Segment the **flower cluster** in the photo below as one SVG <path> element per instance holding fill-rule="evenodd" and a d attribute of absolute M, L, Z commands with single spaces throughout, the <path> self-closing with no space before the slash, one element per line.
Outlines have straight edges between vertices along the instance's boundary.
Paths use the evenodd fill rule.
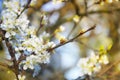
<path fill-rule="evenodd" d="M 39 35 L 36 35 L 37 30 L 36 27 L 31 24 L 30 23 L 30 22 L 27 17 L 27 15 L 25 11 L 21 14 L 21 10 L 22 12 L 24 8 L 24 6 L 20 5 L 20 4 L 19 0 L 11 0 L 9 1 L 4 1 L 3 5 L 5 6 L 1 14 L 2 16 L 2 22 L 0 26 L 1 29 L 6 31 L 5 35 L 5 39 L 6 37 L 12 45 L 15 50 L 16 54 L 17 54 L 21 53 L 19 54 L 26 56 L 26 59 L 23 59 L 20 63 L 20 65 L 22 65 L 24 70 L 29 69 L 27 68 L 32 69 L 34 69 L 34 67 L 36 64 L 47 63 L 49 62 L 50 54 L 48 51 L 48 49 L 53 47 L 55 46 L 54 42 L 50 41 L 49 38 L 49 34 L 45 32 L 44 32 L 38 36 Z M 37 0 L 32 0 L 30 4 L 30 5 L 34 5 L 35 4 Z M 19 80 L 21 80 L 25 79 L 23 78 L 21 79 Z"/>
<path fill-rule="evenodd" d="M 86 74 L 91 75 L 94 73 L 98 72 L 101 68 L 101 64 L 108 64 L 109 63 L 108 58 L 106 54 L 100 55 L 96 55 L 95 53 L 91 53 L 91 55 L 89 57 L 85 58 L 81 58 L 78 63 L 77 66 L 81 69 L 82 69 L 81 73 L 82 71 L 81 76 L 82 76 Z"/>
<path fill-rule="evenodd" d="M 5 5 L 5 9 L 3 10 L 1 14 L 2 16 L 2 23 L 0 27 L 4 30 L 6 31 L 5 37 L 8 38 L 12 38 L 10 37 L 14 36 L 19 32 L 20 33 L 22 31 L 26 30 L 28 28 L 29 20 L 27 19 L 27 15 L 25 13 L 21 14 L 20 18 L 17 19 L 17 17 L 23 9 L 23 7 L 20 7 L 19 2 L 18 0 L 13 0 L 8 2 L 6 1 L 5 0 L 3 4 Z"/>
<path fill-rule="evenodd" d="M 47 42 L 43 39 L 47 36 L 44 35 L 41 35 L 39 38 L 35 36 L 33 36 L 22 43 L 22 49 L 21 47 L 17 49 L 27 50 L 25 51 L 31 52 L 31 55 L 27 57 L 25 61 L 21 62 L 24 64 L 23 70 L 24 68 L 26 71 L 27 68 L 34 69 L 34 65 L 38 64 L 39 63 L 48 63 L 49 62 L 50 54 L 47 50 L 48 49 L 52 47 L 54 47 L 54 43 L 52 42 Z"/>

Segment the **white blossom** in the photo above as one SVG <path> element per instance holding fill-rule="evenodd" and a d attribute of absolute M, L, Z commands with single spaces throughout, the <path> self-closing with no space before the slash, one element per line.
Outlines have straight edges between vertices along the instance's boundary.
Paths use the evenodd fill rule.
<path fill-rule="evenodd" d="M 2 24 L 1 22 L 0 28 L 6 31 L 5 36 L 5 38 L 8 38 L 10 43 L 11 43 L 16 52 L 16 55 L 22 51 L 23 53 L 21 54 L 26 55 L 26 59 L 21 61 L 20 64 L 21 65 L 22 65 L 24 70 L 31 69 L 33 70 L 35 65 L 38 64 L 45 63 L 43 64 L 48 63 L 49 63 L 50 59 L 50 52 L 49 54 L 48 49 L 53 47 L 55 46 L 54 42 L 50 41 L 49 39 L 50 35 L 47 33 L 45 31 L 38 36 L 36 35 L 36 31 L 37 31 L 35 26 L 31 24 L 30 25 L 30 21 L 28 19 L 26 12 L 23 12 L 18 18 L 18 16 L 24 8 L 23 6 L 20 6 L 20 4 L 19 0 L 12 0 L 8 1 L 4 1 L 5 9 L 4 8 L 1 14 L 2 16 Z M 31 6 L 36 4 L 36 1 L 38 0 L 32 0 L 30 4 Z M 24 80 L 25 78 L 26 77 L 20 75 L 18 76 L 20 80 Z M 42 13 L 41 15 L 45 18 L 46 18 Z M 42 24 L 44 23 L 44 24 L 47 22 L 43 21 Z M 29 53 L 27 56 L 26 53 Z"/>
<path fill-rule="evenodd" d="M 6 32 L 5 37 L 8 38 L 11 36 L 15 36 L 16 33 L 13 31 L 9 31 L 11 32 Z"/>
<path fill-rule="evenodd" d="M 50 54 L 47 50 L 47 49 L 52 48 L 55 44 L 52 42 L 45 42 L 43 38 L 41 37 L 45 37 L 43 35 L 39 37 L 38 37 L 34 35 L 32 36 L 30 36 L 32 37 L 27 39 L 22 43 L 22 47 L 27 50 L 27 51 L 32 53 L 33 51 L 34 53 L 34 55 L 31 55 L 26 58 L 26 61 L 22 62 L 24 65 L 23 67 L 25 71 L 27 68 L 33 69 L 34 68 L 34 64 L 41 63 L 49 63 L 50 55 Z M 46 36 L 45 33 L 44 35 Z"/>
<path fill-rule="evenodd" d="M 42 39 L 43 35 L 42 37 L 38 37 L 34 35 L 30 38 L 25 40 L 22 44 L 22 45 L 25 49 L 29 51 L 34 52 L 37 54 L 37 53 L 41 53 L 45 51 L 49 48 L 53 47 L 54 45 L 54 43 L 52 42 L 44 42 L 43 37 Z"/>
<path fill-rule="evenodd" d="M 106 55 L 97 55 L 94 53 L 92 53 L 89 57 L 83 58 L 80 59 L 77 65 L 82 71 L 81 74 L 84 75 L 86 74 L 91 75 L 94 73 L 98 72 L 101 68 L 101 64 L 107 64 L 108 63 L 108 59 Z"/>
<path fill-rule="evenodd" d="M 16 14 L 8 9 L 7 10 L 3 10 L 2 13 L 2 21 L 3 21 L 1 25 L 1 28 L 4 30 L 15 29 L 15 25 L 14 27 L 15 23 L 15 18 L 18 16 Z"/>
<path fill-rule="evenodd" d="M 23 31 L 26 31 L 27 27 L 28 29 L 29 20 L 27 19 L 27 15 L 24 13 L 23 12 L 19 18 L 15 20 L 15 26 L 19 26 L 17 27 Z"/>
<path fill-rule="evenodd" d="M 40 63 L 49 63 L 50 56 L 50 52 L 49 54 L 46 50 L 43 54 L 38 54 L 38 58 L 39 56 L 38 61 Z"/>
<path fill-rule="evenodd" d="M 30 69 L 34 69 L 34 65 L 36 60 L 37 60 L 37 56 L 31 55 L 27 57 L 25 61 L 21 62 L 24 64 L 23 69 L 25 70 L 29 68 Z"/>
<path fill-rule="evenodd" d="M 10 1 L 4 1 L 4 3 L 3 3 L 7 8 L 16 13 L 18 13 L 19 12 L 21 7 L 19 5 L 19 0 L 12 0 Z"/>
<path fill-rule="evenodd" d="M 18 74 L 18 79 L 21 80 L 25 80 L 26 76 L 22 75 L 23 76 L 19 75 Z"/>

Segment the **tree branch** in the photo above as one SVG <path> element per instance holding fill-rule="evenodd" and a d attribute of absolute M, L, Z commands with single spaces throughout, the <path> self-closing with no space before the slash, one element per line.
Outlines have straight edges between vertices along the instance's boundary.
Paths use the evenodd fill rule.
<path fill-rule="evenodd" d="M 10 67 L 8 64 L 0 62 L 0 66 L 3 66 L 7 68 L 11 68 Z"/>
<path fill-rule="evenodd" d="M 108 10 L 103 10 L 91 11 L 87 12 L 87 14 L 94 14 L 99 13 L 97 14 L 104 13 L 112 13 L 114 11 L 120 11 L 120 8 L 114 8 L 116 9 Z M 86 13 L 80 13 L 77 15 L 82 16 L 86 16 Z"/>
<path fill-rule="evenodd" d="M 97 75 L 99 76 L 102 76 L 103 75 L 112 68 L 119 63 L 120 63 L 120 60 L 118 60 L 116 61 L 106 68 L 101 72 Z"/>
<path fill-rule="evenodd" d="M 12 46 L 9 42 L 8 38 L 5 38 L 5 34 L 7 32 L 1 29 L 0 30 L 0 34 L 3 40 L 5 40 L 5 43 L 7 47 L 12 60 L 13 64 L 14 72 L 16 76 L 17 80 L 19 80 L 18 77 L 18 72 L 19 74 L 18 70 L 18 66 L 17 61 L 15 55 L 15 51 Z M 5 65 L 4 64 L 4 66 L 5 66 Z"/>
<path fill-rule="evenodd" d="M 50 49 L 47 50 L 50 51 L 51 51 L 64 45 L 75 40 L 76 39 L 87 32 L 93 30 L 96 26 L 94 24 L 94 26 L 90 28 L 85 31 L 78 34 L 78 35 L 71 39 L 61 44 L 61 43 L 54 47 Z"/>
<path fill-rule="evenodd" d="M 44 17 L 45 16 L 41 16 L 40 23 L 40 25 L 37 31 L 36 30 L 36 34 L 37 36 L 40 30 L 43 26 L 42 22 Z"/>
<path fill-rule="evenodd" d="M 28 8 L 29 8 L 29 6 L 32 0 L 28 0 L 27 4 L 26 5 L 22 11 L 21 10 L 20 15 L 19 13 L 16 19 L 18 19 L 24 11 Z"/>

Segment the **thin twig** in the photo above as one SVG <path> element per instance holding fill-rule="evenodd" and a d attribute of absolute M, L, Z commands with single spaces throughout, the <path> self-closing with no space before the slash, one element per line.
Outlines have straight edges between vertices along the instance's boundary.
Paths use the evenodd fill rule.
<path fill-rule="evenodd" d="M 120 60 L 118 60 L 112 64 L 105 69 L 100 73 L 99 72 L 98 76 L 102 76 L 103 75 L 113 67 L 119 63 L 120 63 Z"/>
<path fill-rule="evenodd" d="M 40 23 L 40 25 L 37 31 L 36 30 L 36 34 L 37 36 L 40 30 L 43 26 L 42 22 L 44 17 L 45 16 L 41 16 Z"/>
<path fill-rule="evenodd" d="M 48 51 L 52 51 L 53 50 L 66 44 L 73 41 L 82 35 L 89 31 L 93 30 L 96 26 L 94 24 L 94 26 L 90 28 L 85 31 L 80 33 L 76 36 L 73 38 L 61 44 L 61 43 L 54 47 L 50 49 L 48 49 Z"/>
<path fill-rule="evenodd" d="M 74 23 L 74 25 L 69 33 L 67 37 L 68 40 L 69 38 L 73 32 L 76 28 L 75 28 L 77 25 L 77 23 Z"/>
<path fill-rule="evenodd" d="M 17 63 L 18 64 L 23 60 L 27 59 L 25 58 L 27 57 L 23 54 L 25 53 L 21 53 L 21 55 L 18 60 Z"/>
<path fill-rule="evenodd" d="M 87 17 L 87 11 L 88 9 L 87 4 L 87 0 L 84 0 L 85 8 L 85 12 Z"/>
<path fill-rule="evenodd" d="M 103 10 L 91 11 L 87 12 L 87 14 L 94 14 L 99 13 L 97 14 L 104 13 L 112 13 L 114 11 L 120 11 L 120 8 L 114 8 L 116 9 L 108 10 Z M 82 16 L 86 16 L 86 13 L 80 13 L 77 15 Z"/>
<path fill-rule="evenodd" d="M 88 6 L 89 8 L 97 4 L 100 4 L 101 2 L 101 0 L 98 1 Z"/>
<path fill-rule="evenodd" d="M 74 25 L 71 30 L 67 37 L 68 40 L 69 38 L 73 32 L 76 28 L 74 27 L 78 27 L 77 26 L 82 19 L 84 17 L 80 17 L 80 20 L 76 23 L 75 21 Z"/>
<path fill-rule="evenodd" d="M 10 66 L 8 64 L 0 62 L 0 66 L 3 66 L 9 68 Z"/>
<path fill-rule="evenodd" d="M 28 8 L 29 8 L 29 6 L 32 0 L 28 0 L 27 4 L 26 5 L 22 11 L 21 10 L 20 15 L 19 13 L 16 19 L 18 19 L 24 11 Z"/>

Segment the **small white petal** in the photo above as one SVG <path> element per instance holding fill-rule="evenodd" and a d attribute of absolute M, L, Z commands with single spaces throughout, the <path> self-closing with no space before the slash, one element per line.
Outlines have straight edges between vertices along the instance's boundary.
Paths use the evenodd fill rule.
<path fill-rule="evenodd" d="M 11 36 L 9 32 L 8 31 L 5 35 L 6 38 L 9 38 Z"/>

